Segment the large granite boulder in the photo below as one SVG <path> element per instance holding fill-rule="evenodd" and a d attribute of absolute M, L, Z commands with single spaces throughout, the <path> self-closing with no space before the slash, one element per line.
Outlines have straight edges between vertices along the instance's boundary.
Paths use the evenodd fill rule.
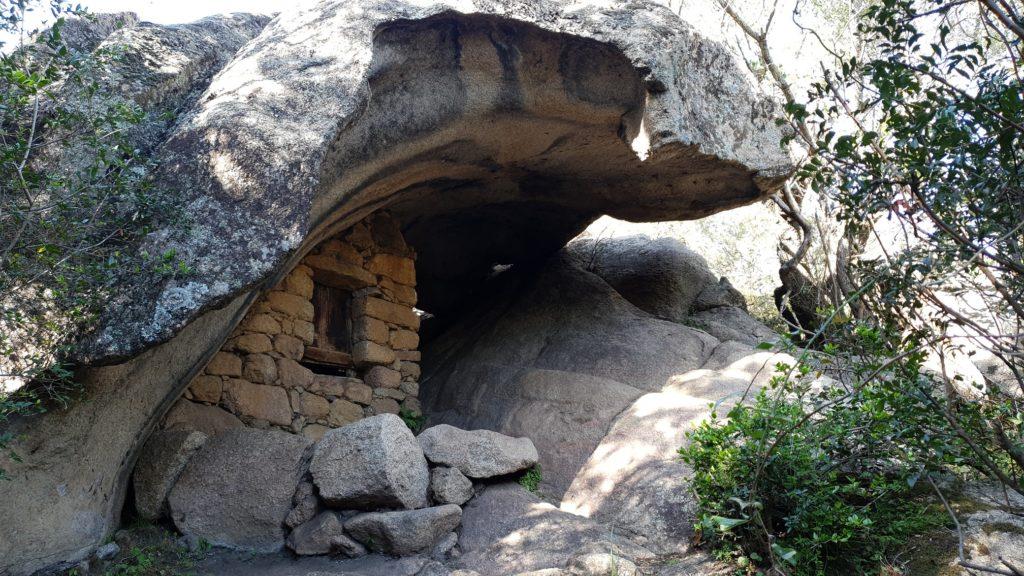
<path fill-rule="evenodd" d="M 327 432 L 316 446 L 310 468 L 310 472 L 322 498 L 328 505 L 342 509 L 370 510 L 393 507 L 412 509 L 427 506 L 430 477 L 427 462 L 416 439 L 402 420 L 394 414 L 380 414 Z"/>
<path fill-rule="evenodd" d="M 563 510 L 603 522 L 647 548 L 663 555 L 689 552 L 695 507 L 688 483 L 689 470 L 677 459 L 677 449 L 686 443 L 686 432 L 710 414 L 710 404 L 726 407 L 746 394 L 750 397 L 774 375 L 776 363 L 793 359 L 754 347 L 751 343 L 719 339 L 689 326 L 653 317 L 625 300 L 600 277 L 581 268 L 576 254 L 553 257 L 541 270 L 495 278 L 494 290 L 483 298 L 487 309 L 473 310 L 435 342 L 424 357 L 425 377 L 420 389 L 432 418 L 467 427 L 482 427 L 513 435 L 529 435 L 536 444 L 543 473 L 541 491 L 560 502 Z M 727 307 L 748 325 L 769 331 L 738 308 Z"/>
<path fill-rule="evenodd" d="M 629 237 L 585 239 L 572 242 L 567 249 L 577 260 L 581 267 L 601 277 L 618 293 L 635 306 L 657 317 L 678 322 L 687 320 L 700 295 L 718 284 L 718 278 L 710 271 L 704 258 L 689 249 L 678 239 L 666 237 L 658 238 L 638 235 Z"/>
<path fill-rule="evenodd" d="M 558 249 L 585 221 L 602 213 L 638 220 L 692 218 L 756 200 L 779 185 L 792 168 L 775 121 L 779 108 L 755 92 L 725 47 L 705 40 L 667 8 L 652 2 L 608 1 L 606 6 L 575 8 L 560 3 L 483 0 L 422 8 L 400 2 L 334 0 L 283 13 L 216 78 L 199 104 L 187 113 L 161 147 L 156 185 L 176 195 L 198 226 L 170 226 L 151 236 L 151 242 L 174 250 L 198 274 L 153 285 L 148 278 L 128 278 L 134 297 L 111 312 L 88 357 L 122 356 L 173 335 L 184 321 L 271 276 L 321 230 L 354 222 L 360 208 L 390 203 L 398 213 L 416 214 L 421 222 L 469 208 L 514 200 L 525 207 L 504 209 L 506 229 L 550 238 Z M 434 202 L 437 193 L 474 183 L 454 205 Z M 449 261 L 477 254 L 479 246 L 465 243 L 450 246 Z M 539 201 L 561 219 L 535 220 L 529 206 Z M 642 130 L 650 140 L 642 161 L 631 145 Z M 287 92 L 257 88 L 266 85 L 288 86 Z M 491 244 L 492 256 L 506 244 Z M 211 140 L 211 130 L 225 135 Z"/>
<path fill-rule="evenodd" d="M 306 467 L 311 442 L 304 437 L 283 432 L 243 428 L 225 432 L 211 439 L 188 463 L 168 497 L 172 517 L 177 528 L 184 534 L 220 546 L 256 552 L 271 552 L 281 550 L 285 544 L 284 521 L 292 507 L 292 500 Z"/>
<path fill-rule="evenodd" d="M 646 392 L 660 392 L 671 378 L 701 368 L 720 341 L 693 327 L 653 317 L 625 300 L 598 276 L 582 269 L 573 259 L 559 254 L 538 270 L 511 270 L 496 278 L 491 290 L 481 297 L 481 306 L 467 310 L 462 321 L 451 327 L 426 349 L 420 394 L 431 420 L 466 429 L 488 429 L 508 435 L 529 437 L 537 447 L 543 472 L 542 491 L 559 498 L 606 434 L 613 419 Z"/>
<path fill-rule="evenodd" d="M 121 95 L 143 106 L 153 121 L 132 138 L 153 155 L 153 185 L 188 217 L 157 222 L 142 244 L 125 249 L 159 255 L 171 249 L 191 273 L 161 280 L 125 269 L 100 324 L 73 358 L 86 399 L 68 409 L 17 421 L 7 427 L 23 460 L 6 467 L 14 481 L 0 485 L 0 517 L 16 519 L 0 540 L 0 570 L 18 574 L 85 557 L 117 525 L 130 473 L 145 440 L 258 295 L 276 282 L 319 240 L 358 221 L 371 209 L 390 208 L 418 250 L 423 309 L 450 312 L 485 283 L 495 263 L 534 265 L 559 248 L 602 212 L 633 220 L 693 218 L 760 199 L 775 189 L 791 169 L 775 120 L 778 108 L 756 91 L 724 47 L 703 38 L 668 8 L 654 3 L 613 0 L 602 6 L 504 0 L 479 0 L 421 7 L 400 1 L 330 0 L 292 9 L 266 25 L 264 19 L 240 16 L 167 27 L 141 23 L 112 33 L 126 43 L 125 69 L 110 76 Z M 610 365 L 579 349 L 581 362 L 596 361 L 603 379 Z M 610 338 L 611 344 L 635 337 L 638 330 Z M 662 325 L 646 341 L 657 342 Z M 596 431 L 580 432 L 595 443 Z"/>
<path fill-rule="evenodd" d="M 446 424 L 441 424 L 425 430 L 417 438 L 425 456 L 432 463 L 457 469 L 469 478 L 480 479 L 506 475 L 525 470 L 537 464 L 539 457 L 536 449 L 530 438 L 515 438 L 488 430 L 462 430 Z"/>

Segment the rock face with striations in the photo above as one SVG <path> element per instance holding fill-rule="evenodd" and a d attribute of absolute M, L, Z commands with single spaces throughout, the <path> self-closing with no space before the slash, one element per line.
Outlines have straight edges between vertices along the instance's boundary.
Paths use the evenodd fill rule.
<path fill-rule="evenodd" d="M 394 414 L 381 414 L 327 432 L 317 445 L 309 469 L 322 499 L 331 506 L 344 509 L 373 509 L 385 507 L 395 507 L 411 509 L 425 507 L 428 502 L 429 470 L 422 451 L 415 438 L 403 421 Z"/>
<path fill-rule="evenodd" d="M 506 0 L 480 0 L 420 7 L 397 0 L 324 0 L 267 20 L 246 16 L 207 19 L 188 26 L 128 25 L 101 42 L 123 42 L 128 55 L 112 78 L 122 96 L 140 105 L 152 120 L 133 135 L 141 150 L 152 152 L 154 187 L 190 217 L 161 221 L 134 251 L 154 254 L 172 250 L 192 274 L 157 281 L 126 269 L 99 327 L 79 350 L 77 375 L 88 397 L 71 408 L 13 422 L 8 429 L 23 460 L 6 468 L 14 481 L 0 485 L 0 518 L 11 519 L 0 538 L 0 572 L 23 573 L 84 558 L 117 525 L 131 470 L 149 434 L 260 294 L 278 281 L 329 232 L 346 229 L 372 209 L 389 208 L 418 252 L 423 309 L 453 313 L 490 278 L 495 263 L 536 266 L 602 213 L 635 220 L 692 218 L 755 201 L 774 191 L 792 168 L 781 146 L 776 106 L 756 91 L 724 47 L 705 39 L 667 8 L 652 2 L 613 0 L 598 6 Z M 599 421 L 641 389 L 609 375 L 622 356 L 594 357 L 581 348 L 579 358 L 602 366 L 586 379 L 569 378 L 577 392 L 609 383 L 614 402 L 594 408 Z M 564 363 L 541 363 L 522 376 L 540 405 L 560 405 L 563 392 L 541 384 L 566 381 Z M 663 353 L 701 357 L 699 337 L 659 344 L 664 333 L 683 329 L 661 326 L 643 339 Z M 639 335 L 629 331 L 608 335 L 603 350 Z M 519 412 L 517 426 L 538 425 L 540 416 Z M 594 443 L 601 439 L 596 424 L 576 433 Z M 569 419 L 568 411 L 555 411 L 550 418 Z"/>

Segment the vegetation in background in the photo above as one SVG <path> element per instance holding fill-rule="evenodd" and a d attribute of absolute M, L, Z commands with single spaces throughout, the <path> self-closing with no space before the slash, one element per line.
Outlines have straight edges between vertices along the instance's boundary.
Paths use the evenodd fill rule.
<path fill-rule="evenodd" d="M 524 472 L 522 476 L 518 479 L 518 483 L 532 493 L 537 493 L 540 483 L 542 480 L 542 471 L 539 463 Z"/>
<path fill-rule="evenodd" d="M 779 364 L 770 385 L 728 411 L 724 421 L 716 414 L 689 434 L 690 444 L 679 452 L 694 471 L 693 489 L 698 498 L 699 518 L 696 528 L 700 539 L 754 574 L 762 567 L 771 567 L 778 573 L 806 576 L 876 573 L 880 564 L 903 552 L 910 537 L 950 522 L 944 511 L 926 498 L 927 475 L 946 467 L 961 468 L 969 451 L 932 407 L 942 393 L 920 370 L 924 355 L 912 340 L 891 348 L 894 341 L 877 329 L 859 326 L 845 344 L 845 350 L 855 351 L 863 360 L 840 381 L 820 377 L 838 359 L 832 346 L 815 357 L 813 363 Z"/>
<path fill-rule="evenodd" d="M 815 321 L 790 327 L 796 343 L 782 347 L 798 359 L 796 366 L 782 366 L 772 385 L 729 411 L 727 420 L 712 419 L 698 428 L 681 454 L 694 467 L 694 489 L 700 508 L 699 536 L 748 573 L 800 575 L 877 573 L 911 536 L 939 523 L 936 475 L 953 473 L 997 480 L 1006 490 L 1024 493 L 1024 376 L 1024 156 L 1024 22 L 1018 5 L 998 0 L 970 3 L 943 0 L 880 0 L 866 4 L 858 19 L 856 55 L 846 55 L 828 47 L 835 59 L 801 101 L 772 57 L 768 37 L 771 19 L 762 27 L 750 25 L 723 0 L 722 6 L 757 46 L 766 70 L 785 99 L 795 141 L 805 151 L 798 174 L 777 200 L 802 238 L 788 265 L 798 267 L 816 239 L 829 273 L 815 285 Z M 840 240 L 830 245 L 816 224 L 798 209 L 812 196 L 840 220 Z M 989 355 L 992 378 L 974 381 L 953 368 L 954 361 Z M 982 572 L 1013 574 L 1006 566 L 973 566 L 961 556 L 959 564 Z"/>
<path fill-rule="evenodd" d="M 94 326 L 116 285 L 119 271 L 138 268 L 160 277 L 181 272 L 172 254 L 140 255 L 128 247 L 149 232 L 154 217 L 171 211 L 144 180 L 150 167 L 132 143 L 131 130 L 145 117 L 140 108 L 103 84 L 113 66 L 122 56 L 116 46 L 105 46 L 87 53 L 70 48 L 63 35 L 69 16 L 88 18 L 87 13 L 60 0 L 0 0 L 0 37 L 14 38 L 13 43 L 0 46 L 0 428 L 13 416 L 40 412 L 50 405 L 65 405 L 75 395 L 69 359 L 78 340 Z M 26 14 L 49 9 L 53 24 L 39 29 L 28 28 Z M 10 450 L 11 434 L 0 432 L 0 453 L 16 459 Z"/>
<path fill-rule="evenodd" d="M 407 409 L 400 409 L 399 416 L 410 430 L 415 434 L 419 434 L 422 430 L 426 420 L 425 416 Z"/>
<path fill-rule="evenodd" d="M 867 9 L 859 31 L 878 52 L 870 59 L 847 58 L 813 87 L 808 104 L 790 107 L 793 115 L 814 127 L 819 151 L 798 176 L 834 200 L 849 228 L 866 237 L 878 234 L 878 220 L 888 219 L 904 240 L 897 251 L 883 241 L 879 258 L 863 258 L 852 269 L 858 289 L 847 296 L 848 308 L 834 311 L 841 316 L 858 307 L 870 311 L 865 321 L 889 327 L 889 340 L 908 339 L 940 361 L 935 377 L 945 394 L 929 404 L 968 451 L 966 462 L 980 473 L 1002 483 L 1008 489 L 1024 494 L 1024 187 L 1024 85 L 1019 70 L 1024 61 L 1024 20 L 1012 8 L 996 3 L 975 13 L 983 33 L 954 40 L 953 21 L 964 17 L 955 2 L 913 2 L 886 0 Z M 993 369 L 1002 375 L 994 381 L 968 381 L 946 365 L 956 354 L 990 353 Z M 936 21 L 930 32 L 919 25 L 925 13 Z M 861 359 L 850 355 L 847 362 L 856 365 Z M 841 133 L 840 123 L 855 128 Z M 826 330 L 823 343 L 831 342 Z"/>

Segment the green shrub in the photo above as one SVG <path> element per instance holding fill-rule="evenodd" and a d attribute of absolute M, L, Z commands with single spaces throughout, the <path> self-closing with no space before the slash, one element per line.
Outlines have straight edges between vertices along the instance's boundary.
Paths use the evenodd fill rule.
<path fill-rule="evenodd" d="M 524 472 L 522 476 L 518 479 L 518 483 L 532 493 L 537 493 L 539 485 L 542 480 L 542 473 L 540 464 L 537 464 Z"/>
<path fill-rule="evenodd" d="M 400 409 L 399 416 L 410 430 L 415 434 L 418 434 L 422 429 L 426 419 L 424 415 L 416 413 L 407 409 Z"/>
<path fill-rule="evenodd" d="M 779 375 L 750 402 L 737 404 L 723 421 L 715 414 L 689 434 L 690 445 L 679 450 L 683 460 L 693 468 L 692 489 L 698 501 L 698 539 L 714 548 L 721 557 L 735 560 L 751 574 L 764 567 L 795 576 L 876 573 L 880 562 L 897 555 L 911 536 L 948 522 L 948 517 L 916 485 L 921 476 L 941 466 L 964 464 L 967 452 L 933 409 L 930 382 L 920 371 L 921 355 L 910 342 L 905 354 L 871 355 L 868 351 L 891 343 L 878 328 L 856 327 L 847 348 L 864 352 L 859 365 L 851 367 L 851 381 L 814 385 L 814 372 L 807 363 L 777 365 Z"/>

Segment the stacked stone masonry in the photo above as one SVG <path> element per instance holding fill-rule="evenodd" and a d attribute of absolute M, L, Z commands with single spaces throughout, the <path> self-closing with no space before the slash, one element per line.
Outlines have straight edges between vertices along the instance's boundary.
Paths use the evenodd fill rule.
<path fill-rule="evenodd" d="M 219 407 L 233 413 L 247 425 L 256 428 L 276 428 L 318 439 L 327 431 L 376 414 L 404 412 L 419 416 L 418 384 L 420 354 L 418 350 L 420 317 L 414 307 L 416 303 L 414 251 L 406 244 L 395 219 L 381 211 L 316 247 L 275 287 L 256 302 L 227 341 L 185 391 L 185 400 Z M 333 340 L 338 329 L 327 329 L 325 318 L 337 323 L 339 312 L 345 325 L 340 328 L 344 342 L 339 346 Z M 326 300 L 334 310 L 326 310 L 325 296 L 340 295 L 334 300 Z"/>

